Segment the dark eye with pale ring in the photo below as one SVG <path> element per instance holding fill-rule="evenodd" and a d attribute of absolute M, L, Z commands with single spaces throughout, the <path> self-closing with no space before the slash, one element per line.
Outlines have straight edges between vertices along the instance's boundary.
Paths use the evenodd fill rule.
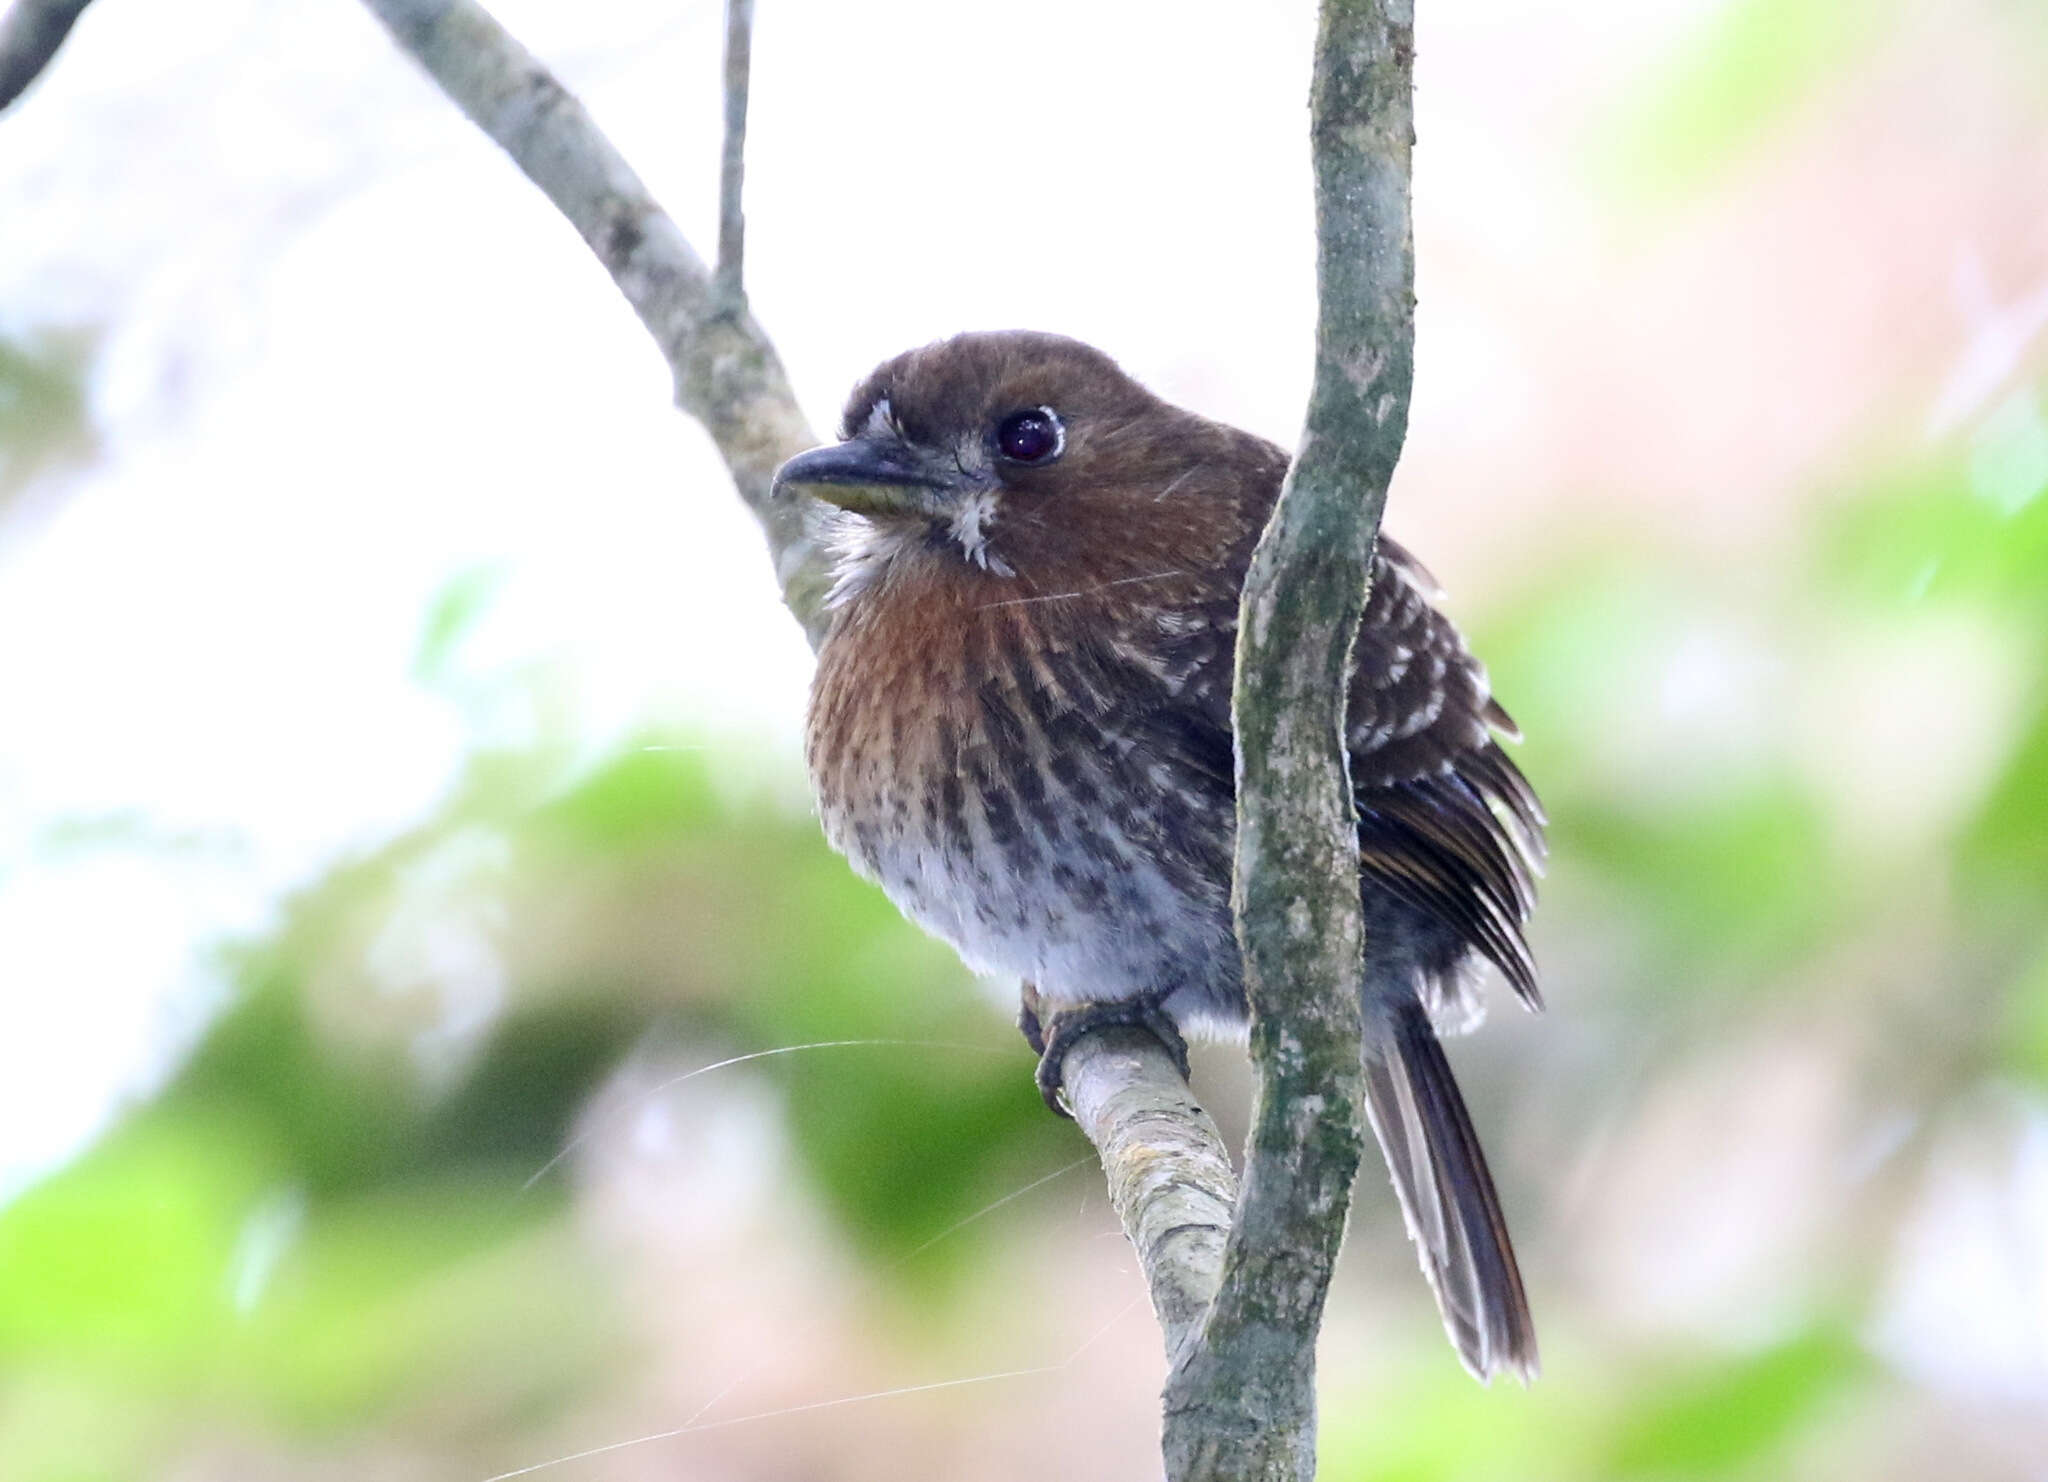
<path fill-rule="evenodd" d="M 1024 465 L 1042 465 L 1057 459 L 1064 448 L 1064 430 L 1058 417 L 1050 408 L 1038 407 L 1010 413 L 998 423 L 996 431 L 996 448 L 1005 460 Z"/>

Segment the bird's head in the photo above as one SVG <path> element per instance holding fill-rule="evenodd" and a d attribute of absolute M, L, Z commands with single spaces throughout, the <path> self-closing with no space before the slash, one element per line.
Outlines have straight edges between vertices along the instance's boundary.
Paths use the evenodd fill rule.
<path fill-rule="evenodd" d="M 868 375 L 848 399 L 840 431 L 842 441 L 793 457 L 775 475 L 776 494 L 804 493 L 858 517 L 851 537 L 841 536 L 842 555 L 874 565 L 911 551 L 951 560 L 1001 579 L 1061 562 L 1063 543 L 1098 537 L 1089 522 L 1120 500 L 1151 500 L 1202 457 L 1205 429 L 1223 430 L 1162 401 L 1122 371 L 1110 357 L 1078 341 L 1039 332 L 969 333 L 898 355 Z"/>

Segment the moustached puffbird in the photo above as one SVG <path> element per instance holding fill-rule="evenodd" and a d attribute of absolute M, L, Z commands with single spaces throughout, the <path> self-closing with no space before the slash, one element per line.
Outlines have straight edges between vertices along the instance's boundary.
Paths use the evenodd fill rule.
<path fill-rule="evenodd" d="M 1074 1028 L 1109 1017 L 1147 1022 L 1184 1055 L 1179 1031 L 1241 1033 L 1247 1014 L 1230 901 L 1235 820 L 1231 693 L 1240 586 L 1290 461 L 1280 446 L 1162 402 L 1101 353 L 1067 338 L 1022 332 L 962 335 L 886 361 L 851 394 L 838 443 L 796 456 L 778 472 L 777 490 L 823 500 L 837 572 L 808 721 L 808 760 L 827 837 L 918 924 L 952 944 L 974 970 L 1020 978 L 1049 1100 Z M 1436 1030 L 1468 1028 L 1480 1015 L 1479 977 L 1490 964 L 1532 1009 L 1540 1000 L 1525 928 L 1544 851 L 1544 812 L 1499 740 L 1517 734 L 1417 560 L 1382 537 L 1357 645 L 1346 720 L 1366 939 L 1360 986 L 1368 1112 L 1453 1343 L 1475 1375 L 1535 1372 L 1537 1341 L 1498 1197 Z"/>

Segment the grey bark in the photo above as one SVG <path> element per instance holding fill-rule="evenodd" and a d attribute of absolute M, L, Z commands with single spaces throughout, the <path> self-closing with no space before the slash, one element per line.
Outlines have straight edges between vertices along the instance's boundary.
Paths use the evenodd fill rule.
<path fill-rule="evenodd" d="M 724 136 L 722 148 L 719 241 L 714 283 L 716 301 L 723 310 L 738 310 L 746 307 L 743 277 L 744 239 L 743 193 L 745 142 L 750 85 L 753 0 L 727 0 L 724 63 Z"/>
<path fill-rule="evenodd" d="M 1153 1034 L 1141 1029 L 1116 1025 L 1091 1031 L 1075 1041 L 1062 1066 L 1063 1091 L 1076 1121 L 1100 1152 L 1112 1203 L 1142 1264 L 1170 1362 L 1198 1340 L 1221 1274 L 1238 1184 L 1226 1149 L 1209 1115 L 1197 1104 L 1171 1055 Z"/>

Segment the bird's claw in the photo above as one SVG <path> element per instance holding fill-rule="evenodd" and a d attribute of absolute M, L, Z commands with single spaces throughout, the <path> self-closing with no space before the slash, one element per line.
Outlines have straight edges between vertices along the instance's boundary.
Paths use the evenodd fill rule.
<path fill-rule="evenodd" d="M 1021 996 L 1019 1014 L 1017 1022 L 1019 1029 L 1033 1053 L 1043 1058 L 1046 1048 L 1046 1041 L 1040 1014 L 1041 1000 L 1035 984 L 1027 981 L 1021 984 Z"/>
<path fill-rule="evenodd" d="M 1160 996 L 1148 995 L 1132 999 L 1089 1003 L 1041 1016 L 1037 990 L 1027 985 L 1019 1023 L 1027 1040 L 1040 1055 L 1035 1081 L 1048 1108 L 1060 1117 L 1073 1118 L 1063 1098 L 1064 1063 L 1070 1050 L 1084 1034 L 1105 1026 L 1119 1025 L 1145 1029 L 1168 1051 L 1183 1079 L 1191 1073 L 1187 1043 L 1172 1018 L 1162 1009 Z"/>

